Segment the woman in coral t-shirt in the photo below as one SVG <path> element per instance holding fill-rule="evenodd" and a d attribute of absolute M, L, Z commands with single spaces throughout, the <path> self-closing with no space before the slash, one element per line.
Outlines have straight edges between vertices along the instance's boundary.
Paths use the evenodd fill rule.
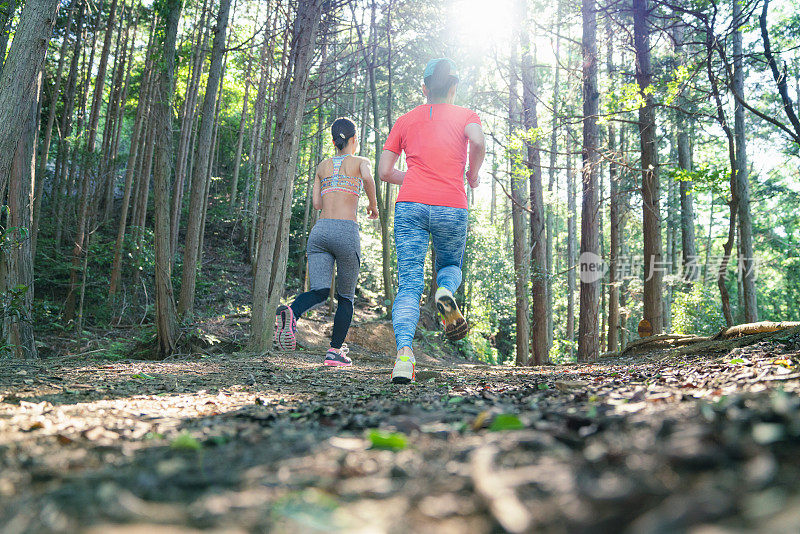
<path fill-rule="evenodd" d="M 407 383 L 414 380 L 416 365 L 411 345 L 419 317 L 419 303 L 424 287 L 424 266 L 429 240 L 432 239 L 436 258 L 437 282 L 436 305 L 443 318 L 445 335 L 453 341 L 465 337 L 469 328 L 455 301 L 454 295 L 462 281 L 461 267 L 466 243 L 468 210 L 464 180 L 467 161 L 466 178 L 472 188 L 478 187 L 478 172 L 485 155 L 485 141 L 480 119 L 474 111 L 453 105 L 458 77 L 453 61 L 447 58 L 430 60 L 425 69 L 423 91 L 428 103 L 418 106 L 398 119 L 390 131 L 380 158 L 378 172 L 381 180 L 401 185 L 396 204 L 394 233 L 398 264 L 399 289 L 392 309 L 394 333 L 398 352 L 392 375 L 392 382 Z M 404 172 L 394 168 L 401 152 L 405 152 L 408 170 Z"/>

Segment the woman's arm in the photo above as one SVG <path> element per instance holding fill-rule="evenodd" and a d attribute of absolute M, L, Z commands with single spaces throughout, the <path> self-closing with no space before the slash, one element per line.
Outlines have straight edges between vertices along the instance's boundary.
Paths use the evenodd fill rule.
<path fill-rule="evenodd" d="M 315 173 L 312 201 L 313 200 L 313 208 L 320 211 L 323 207 L 321 194 L 320 173 L 320 168 L 322 164 L 320 162 Z"/>
<path fill-rule="evenodd" d="M 369 205 L 367 209 L 368 215 L 368 219 L 378 219 L 379 215 L 376 196 L 376 185 L 371 173 L 370 162 L 366 159 L 362 159 L 360 166 L 360 171 L 364 188 L 369 201 Z"/>
<path fill-rule="evenodd" d="M 469 167 L 466 173 L 467 180 L 470 186 L 474 189 L 479 185 L 480 179 L 478 173 L 485 157 L 485 137 L 481 126 L 476 123 L 470 123 L 465 128 L 465 134 L 469 141 Z"/>
<path fill-rule="evenodd" d="M 379 177 L 385 182 L 402 185 L 406 173 L 403 171 L 397 170 L 394 166 L 400 155 L 389 150 L 383 150 L 379 159 L 378 170 Z"/>

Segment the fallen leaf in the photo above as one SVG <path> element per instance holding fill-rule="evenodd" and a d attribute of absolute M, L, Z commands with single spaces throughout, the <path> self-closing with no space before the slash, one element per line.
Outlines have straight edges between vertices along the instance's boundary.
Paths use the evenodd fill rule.
<path fill-rule="evenodd" d="M 369 439 L 372 445 L 372 448 L 379 449 L 391 450 L 395 451 L 404 449 L 407 445 L 407 439 L 404 434 L 397 432 L 385 432 L 377 429 L 374 429 L 369 432 Z"/>

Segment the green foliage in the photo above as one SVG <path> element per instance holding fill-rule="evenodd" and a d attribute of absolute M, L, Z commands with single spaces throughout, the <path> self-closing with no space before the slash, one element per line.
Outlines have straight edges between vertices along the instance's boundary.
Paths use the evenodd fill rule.
<path fill-rule="evenodd" d="M 524 426 L 517 416 L 513 414 L 498 414 L 493 420 L 489 427 L 489 431 L 494 432 L 513 430 L 519 430 L 524 429 Z"/>
<path fill-rule="evenodd" d="M 395 433 L 383 431 L 376 429 L 370 430 L 370 431 L 368 436 L 372 446 L 372 448 L 396 451 L 404 449 L 407 445 L 407 438 L 403 433 L 395 432 Z"/>
<path fill-rule="evenodd" d="M 170 448 L 174 450 L 181 451 L 197 452 L 202 450 L 202 445 L 199 440 L 198 440 L 192 436 L 188 432 L 184 431 L 179 434 L 170 444 Z"/>
<path fill-rule="evenodd" d="M 713 335 L 726 325 L 721 310 L 721 306 L 718 294 L 700 283 L 695 283 L 691 291 L 677 293 L 672 307 L 672 325 L 675 333 L 682 334 Z"/>

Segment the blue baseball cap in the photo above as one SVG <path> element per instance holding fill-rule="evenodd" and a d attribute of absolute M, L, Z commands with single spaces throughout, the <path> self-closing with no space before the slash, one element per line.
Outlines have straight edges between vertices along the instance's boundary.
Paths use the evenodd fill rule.
<path fill-rule="evenodd" d="M 434 75 L 439 65 L 442 64 L 439 71 L 443 74 L 448 75 L 454 78 L 457 83 L 459 79 L 455 63 L 449 58 L 444 57 L 442 58 L 436 58 L 429 61 L 426 66 L 423 75 L 424 79 Z"/>

